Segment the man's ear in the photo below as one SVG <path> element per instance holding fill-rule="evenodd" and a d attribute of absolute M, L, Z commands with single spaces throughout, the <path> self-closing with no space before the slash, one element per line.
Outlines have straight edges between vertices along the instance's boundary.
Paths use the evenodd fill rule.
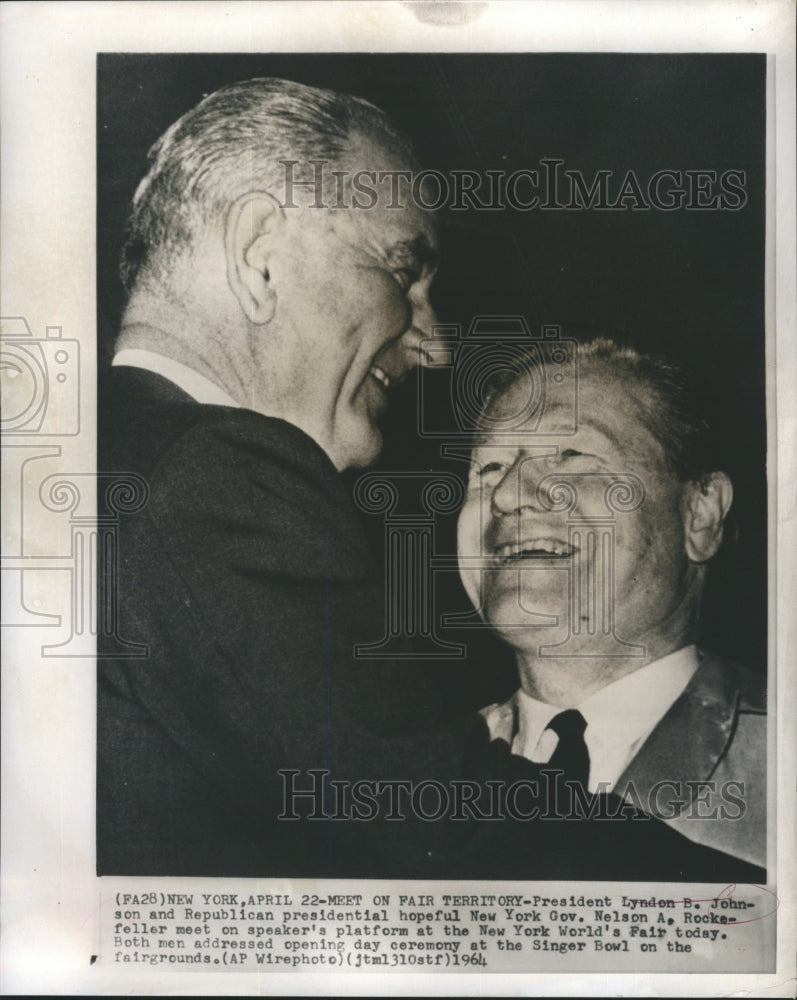
<path fill-rule="evenodd" d="M 269 263 L 284 222 L 283 210 L 277 201 L 267 192 L 250 192 L 233 201 L 228 212 L 225 233 L 225 246 L 228 282 L 247 319 L 254 324 L 263 325 L 273 318 L 276 306 L 276 294 L 269 270 Z"/>
<path fill-rule="evenodd" d="M 707 562 L 716 554 L 722 542 L 724 522 L 732 504 L 733 488 L 729 478 L 724 472 L 716 471 L 711 473 L 704 486 L 695 482 L 687 485 L 685 495 L 685 543 L 686 553 L 690 561 L 697 563 Z"/>

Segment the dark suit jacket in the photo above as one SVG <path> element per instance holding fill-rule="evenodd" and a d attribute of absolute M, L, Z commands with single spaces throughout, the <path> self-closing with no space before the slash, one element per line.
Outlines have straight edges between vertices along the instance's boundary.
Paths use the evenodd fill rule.
<path fill-rule="evenodd" d="M 118 574 L 103 582 L 103 606 L 115 609 L 117 637 L 147 645 L 147 657 L 101 658 L 98 670 L 97 866 L 100 874 L 155 875 L 442 877 L 514 878 L 747 878 L 750 868 L 728 870 L 727 856 L 685 840 L 663 823 L 529 824 L 521 820 L 413 822 L 410 809 L 402 823 L 386 821 L 384 807 L 373 823 L 330 819 L 279 820 L 285 808 L 286 769 L 299 772 L 295 784 L 307 788 L 311 768 L 339 780 L 513 780 L 512 768 L 530 765 L 517 757 L 496 768 L 481 718 L 468 757 L 462 753 L 471 719 L 441 725 L 442 708 L 424 663 L 356 661 L 353 646 L 382 638 L 385 608 L 381 574 L 373 562 L 349 494 L 325 454 L 296 427 L 243 410 L 197 404 L 166 380 L 134 369 L 115 369 L 101 396 L 99 470 L 136 473 L 146 481 L 150 495 L 143 510 L 118 520 Z M 119 653 L 114 634 L 100 637 L 100 653 Z M 316 812 L 336 816 L 335 796 L 329 795 Z M 308 797 L 297 811 L 315 812 L 316 800 Z"/>
<path fill-rule="evenodd" d="M 296 787 L 310 788 L 309 769 L 328 770 L 334 779 L 409 779 L 455 771 L 457 747 L 435 729 L 435 696 L 422 665 L 354 660 L 354 645 L 381 639 L 386 615 L 382 580 L 364 538 L 355 508 L 330 460 L 314 442 L 295 426 L 242 409 L 197 404 L 164 378 L 131 368 L 114 368 L 101 395 L 99 470 L 136 473 L 147 481 L 150 496 L 141 513 L 122 517 L 118 528 L 119 572 L 110 585 L 118 608 L 118 633 L 127 641 L 147 644 L 147 657 L 100 659 L 98 685 L 98 870 L 100 874 L 243 875 L 422 875 L 433 857 L 434 824 L 417 824 L 417 840 L 407 824 L 349 824 L 331 820 L 283 821 L 285 781 L 279 769 L 297 769 Z M 100 651 L 113 652 L 114 642 L 105 640 Z"/>
<path fill-rule="evenodd" d="M 766 868 L 767 758 L 766 689 L 760 676 L 708 652 L 700 651 L 701 662 L 689 684 L 645 742 L 618 781 L 617 790 L 629 786 L 653 808 L 649 810 L 691 840 L 720 850 Z M 659 784 L 663 782 L 677 782 L 678 788 Z"/>
<path fill-rule="evenodd" d="M 695 881 L 759 881 L 765 879 L 766 853 L 766 728 L 765 691 L 761 678 L 742 668 L 701 650 L 701 662 L 690 683 L 655 728 L 617 782 L 611 799 L 617 806 L 622 796 L 631 806 L 622 822 L 537 823 L 536 847 L 544 852 L 546 843 L 554 863 L 550 877 L 651 879 Z M 541 768 L 509 752 L 518 727 L 514 695 L 493 724 L 489 751 L 492 774 L 510 773 L 515 778 L 538 779 Z M 488 728 L 485 722 L 476 735 L 476 755 L 487 759 Z M 633 814 L 642 812 L 651 820 L 640 822 Z M 588 849 L 585 857 L 578 848 L 580 842 Z"/>

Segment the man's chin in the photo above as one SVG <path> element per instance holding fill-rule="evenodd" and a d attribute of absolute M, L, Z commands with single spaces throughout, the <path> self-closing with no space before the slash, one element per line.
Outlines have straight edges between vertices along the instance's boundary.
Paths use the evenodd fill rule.
<path fill-rule="evenodd" d="M 539 641 L 557 641 L 553 634 L 567 629 L 569 610 L 566 595 L 556 600 L 556 595 L 531 595 L 515 592 L 488 597 L 484 606 L 483 617 L 487 623 L 506 637 L 514 635 L 516 639 L 518 631 L 524 628 L 534 628 L 538 636 L 542 636 L 542 629 L 546 635 Z"/>
<path fill-rule="evenodd" d="M 341 463 L 335 462 L 339 471 L 362 469 L 371 465 L 378 459 L 383 447 L 383 435 L 375 426 L 370 425 L 367 432 L 361 432 L 356 438 L 352 438 L 341 451 L 344 456 Z"/>

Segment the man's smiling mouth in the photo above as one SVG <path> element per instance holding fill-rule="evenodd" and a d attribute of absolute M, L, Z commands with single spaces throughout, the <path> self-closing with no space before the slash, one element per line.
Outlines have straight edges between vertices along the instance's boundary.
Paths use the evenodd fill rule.
<path fill-rule="evenodd" d="M 517 542 L 507 543 L 497 546 L 494 551 L 497 562 L 506 563 L 521 559 L 564 559 L 569 558 L 577 551 L 574 547 L 562 540 L 549 537 L 533 537 Z"/>

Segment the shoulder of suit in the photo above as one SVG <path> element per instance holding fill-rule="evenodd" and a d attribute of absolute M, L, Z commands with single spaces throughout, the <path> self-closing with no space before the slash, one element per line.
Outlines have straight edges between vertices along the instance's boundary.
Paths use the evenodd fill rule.
<path fill-rule="evenodd" d="M 291 496 L 296 503 L 301 502 L 307 490 L 314 494 L 322 493 L 326 496 L 343 494 L 343 481 L 329 458 L 316 442 L 298 427 L 283 420 L 262 415 L 250 410 L 206 405 L 161 454 L 156 471 L 170 478 L 178 468 L 191 478 L 199 474 L 207 487 L 214 483 L 225 493 L 234 482 L 243 482 Z M 224 485 L 224 476 L 231 481 Z"/>
<path fill-rule="evenodd" d="M 767 691 L 765 674 L 754 671 L 720 655 L 701 648 L 699 672 L 716 671 L 721 675 L 725 683 L 733 687 L 738 693 L 738 712 L 743 713 L 765 715 L 767 710 Z"/>
<path fill-rule="evenodd" d="M 99 425 L 101 453 L 106 467 L 120 462 L 148 475 L 179 461 L 190 463 L 224 454 L 271 460 L 279 465 L 324 477 L 336 471 L 324 451 L 301 429 L 285 421 L 257 413 L 249 409 L 198 403 L 166 379 L 143 370 L 117 368 L 104 378 Z"/>

